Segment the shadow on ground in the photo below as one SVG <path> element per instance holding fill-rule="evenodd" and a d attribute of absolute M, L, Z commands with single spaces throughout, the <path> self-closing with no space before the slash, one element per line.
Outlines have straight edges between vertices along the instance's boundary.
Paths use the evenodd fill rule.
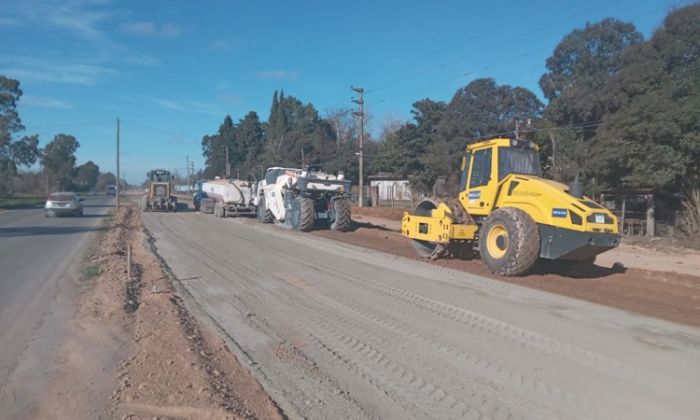
<path fill-rule="evenodd" d="M 109 230 L 107 227 L 91 227 L 69 226 L 24 226 L 22 227 L 0 228 L 0 238 L 5 238 L 29 236 L 62 235 L 80 234 L 85 232 Z M 105 217 L 103 216 L 93 216 L 96 217 Z"/>

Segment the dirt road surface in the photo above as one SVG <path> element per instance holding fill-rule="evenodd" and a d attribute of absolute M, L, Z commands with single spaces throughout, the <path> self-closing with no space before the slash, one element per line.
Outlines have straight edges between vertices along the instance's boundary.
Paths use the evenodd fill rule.
<path fill-rule="evenodd" d="M 269 225 L 260 225 L 249 219 L 219 219 L 195 213 L 143 215 L 145 226 L 155 238 L 155 247 L 189 296 L 188 305 L 218 328 L 242 359 L 247 361 L 266 390 L 288 415 L 314 418 L 695 418 L 700 408 L 696 393 L 700 386 L 700 330 L 446 268 Z"/>

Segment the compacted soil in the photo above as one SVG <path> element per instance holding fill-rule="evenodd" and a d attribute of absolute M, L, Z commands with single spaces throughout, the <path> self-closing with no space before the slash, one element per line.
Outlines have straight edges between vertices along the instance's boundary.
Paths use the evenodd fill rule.
<path fill-rule="evenodd" d="M 664 319 L 700 327 L 700 270 L 695 270 L 700 260 L 700 255 L 688 252 L 669 254 L 624 245 L 619 249 L 610 251 L 610 255 L 603 254 L 598 257 L 598 266 L 585 278 L 573 278 L 560 275 L 545 266 L 537 268 L 534 273 L 523 277 L 506 277 L 493 275 L 478 258 L 472 260 L 449 260 L 425 261 L 436 265 L 465 271 L 503 281 L 589 301 Z M 414 250 L 410 240 L 397 233 L 403 209 L 352 208 L 355 227 L 352 232 L 343 233 L 326 230 L 313 231 L 316 235 L 413 259 L 420 259 Z"/>

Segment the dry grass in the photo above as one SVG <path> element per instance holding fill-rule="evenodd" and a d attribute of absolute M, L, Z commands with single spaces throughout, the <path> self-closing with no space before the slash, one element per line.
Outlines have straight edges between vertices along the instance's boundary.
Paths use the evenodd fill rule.
<path fill-rule="evenodd" d="M 688 242 L 690 242 L 690 246 L 697 249 L 700 248 L 700 188 L 695 189 L 690 191 L 687 198 L 682 202 L 682 212 L 680 217 L 678 226 L 679 230 Z"/>
<path fill-rule="evenodd" d="M 685 235 L 689 236 L 700 235 L 700 187 L 699 189 L 692 190 L 686 199 L 682 202 L 682 212 L 679 224 L 679 228 Z"/>

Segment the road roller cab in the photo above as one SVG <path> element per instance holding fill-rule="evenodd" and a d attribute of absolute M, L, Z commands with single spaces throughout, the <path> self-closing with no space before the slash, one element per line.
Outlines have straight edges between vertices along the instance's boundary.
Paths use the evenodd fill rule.
<path fill-rule="evenodd" d="M 476 250 L 492 271 L 504 275 L 522 275 L 530 270 L 538 258 L 562 261 L 566 272 L 581 273 L 592 265 L 596 255 L 614 247 L 619 243 L 617 219 L 612 213 L 585 196 L 578 196 L 565 185 L 542 177 L 537 146 L 533 142 L 501 138 L 496 138 L 479 142 L 468 146 L 461 162 L 460 191 L 456 200 L 442 200 L 432 199 L 420 202 L 414 214 L 405 213 L 402 223 L 402 233 L 412 239 L 420 254 L 433 258 L 468 255 Z"/>

